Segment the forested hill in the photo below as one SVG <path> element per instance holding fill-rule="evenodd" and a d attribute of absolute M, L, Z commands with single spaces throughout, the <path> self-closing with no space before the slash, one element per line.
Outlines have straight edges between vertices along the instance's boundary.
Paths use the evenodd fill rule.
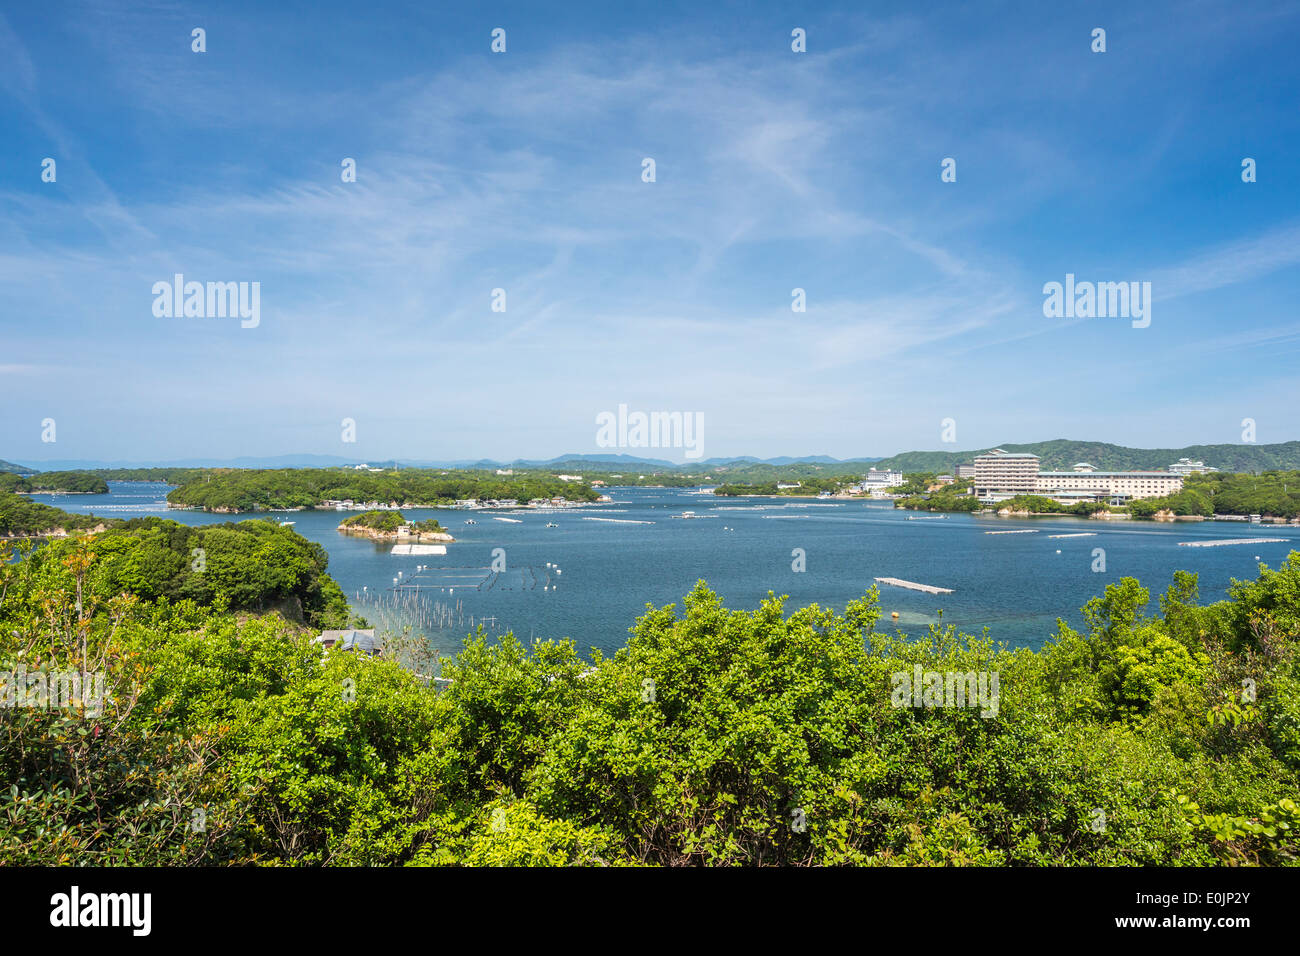
<path fill-rule="evenodd" d="M 331 499 L 421 505 L 451 504 L 460 499 L 497 500 L 513 499 L 522 504 L 536 498 L 562 497 L 576 501 L 595 501 L 599 494 L 584 482 L 567 482 L 551 476 L 533 474 L 499 477 L 486 472 L 412 469 L 376 473 L 346 469 L 217 470 L 205 473 L 173 490 L 168 496 L 169 503 L 212 511 L 235 512 L 291 508 L 309 508 Z"/>
<path fill-rule="evenodd" d="M 108 492 L 108 486 L 104 479 L 89 472 L 71 472 L 49 472 L 33 474 L 29 477 L 22 477 L 16 474 L 0 472 L 0 490 L 13 493 L 65 493 L 103 494 Z"/>
<path fill-rule="evenodd" d="M 1010 452 L 1028 452 L 1039 456 L 1041 470 L 1067 470 L 1077 462 L 1088 462 L 1102 470 L 1164 470 L 1181 458 L 1204 461 L 1206 465 L 1228 472 L 1253 472 L 1300 469 L 1300 441 L 1272 444 L 1231 444 L 1201 445 L 1164 449 L 1138 449 L 1106 443 L 1058 439 L 1031 443 L 1006 443 L 996 446 Z M 906 452 L 874 463 L 876 468 L 912 472 L 949 473 L 957 464 L 970 463 L 975 456 L 991 449 L 983 448 L 969 451 L 928 451 Z"/>
<path fill-rule="evenodd" d="M 118 520 L 87 515 L 71 514 L 60 509 L 31 500 L 23 496 L 0 489 L 0 538 L 11 537 L 40 536 L 51 533 L 58 534 L 120 524 Z"/>
<path fill-rule="evenodd" d="M 34 469 L 30 469 L 20 465 L 1 459 L 0 460 L 0 472 L 5 472 L 17 474 L 25 474 L 34 473 Z"/>

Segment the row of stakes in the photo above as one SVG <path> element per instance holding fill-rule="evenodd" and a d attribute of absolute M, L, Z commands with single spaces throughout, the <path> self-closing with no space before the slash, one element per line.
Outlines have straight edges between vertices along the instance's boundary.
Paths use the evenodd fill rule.
<path fill-rule="evenodd" d="M 562 575 L 562 570 L 552 562 L 546 562 L 546 567 L 554 571 L 557 576 Z M 399 570 L 397 576 L 393 578 L 393 584 L 397 586 L 402 580 L 405 573 Z M 417 574 L 432 569 L 427 565 L 417 565 Z M 543 590 L 545 591 L 557 587 L 557 585 L 544 585 Z M 453 594 L 456 588 L 452 587 L 448 589 L 448 594 Z M 368 591 L 368 587 L 363 585 L 362 592 Z"/>

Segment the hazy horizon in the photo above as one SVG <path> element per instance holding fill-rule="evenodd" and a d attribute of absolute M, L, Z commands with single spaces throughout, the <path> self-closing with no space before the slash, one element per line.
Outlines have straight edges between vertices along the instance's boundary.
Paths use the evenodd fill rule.
<path fill-rule="evenodd" d="M 88 463 L 83 467 L 203 467 L 202 462 L 225 463 L 247 460 L 263 462 L 319 460 L 319 464 L 287 465 L 283 467 L 332 467 L 343 464 L 395 462 L 417 467 L 461 467 L 480 462 L 498 465 L 508 465 L 523 462 L 559 462 L 581 458 L 614 461 L 625 459 L 651 463 L 662 463 L 678 468 L 694 464 L 703 465 L 716 461 L 754 459 L 764 462 L 785 460 L 802 461 L 830 459 L 836 462 L 870 462 L 888 459 L 901 454 L 935 452 L 959 455 L 967 453 L 974 454 L 991 447 L 1031 445 L 1051 441 L 1075 441 L 1085 444 L 1108 444 L 1135 451 L 1182 451 L 1186 449 L 1214 445 L 1229 445 L 1234 443 L 1196 442 L 1186 446 L 1171 447 L 1121 446 L 1116 443 L 1097 440 L 1058 438 L 996 443 L 986 446 L 963 448 L 953 446 L 899 449 L 883 454 L 862 454 L 840 457 L 817 453 L 781 454 L 762 456 L 742 453 L 731 456 L 710 456 L 697 461 L 655 453 L 674 451 L 670 449 L 645 449 L 650 454 L 635 454 L 628 450 L 612 449 L 607 452 L 571 452 L 539 456 L 518 455 L 496 458 L 449 455 L 441 458 L 426 458 L 410 455 L 373 456 L 369 459 L 341 454 L 294 452 L 266 455 L 248 455 L 226 456 L 202 455 L 167 458 L 142 458 L 84 459 L 24 457 L 21 462 L 0 453 L 0 461 L 28 465 L 53 464 L 66 467 Z M 1283 442 L 1250 443 L 1249 447 L 1284 444 L 1297 440 L 1291 439 Z M 242 467 L 269 467 L 255 464 Z"/>

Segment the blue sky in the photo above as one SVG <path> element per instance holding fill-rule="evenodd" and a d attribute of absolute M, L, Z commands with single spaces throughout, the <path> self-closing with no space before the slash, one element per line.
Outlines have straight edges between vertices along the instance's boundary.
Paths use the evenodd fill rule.
<path fill-rule="evenodd" d="M 312 3 L 63 3 L 6 6 L 0 17 L 0 458 L 158 460 L 309 453 L 365 458 L 514 458 L 596 451 L 596 414 L 619 407 L 701 413 L 704 456 L 828 454 L 843 457 L 942 448 L 941 421 L 955 419 L 957 448 L 1062 437 L 1161 447 L 1241 441 L 1241 419 L 1255 418 L 1260 443 L 1300 439 L 1300 70 L 1300 3 L 672 4 Z M 1069 273 L 1083 280 L 1152 282 L 1152 324 L 1137 330 L 1124 318 L 1045 319 L 1042 286 Z M 152 285 L 179 272 L 193 280 L 260 282 L 261 322 L 154 316 Z M 356 158 L 357 182 L 340 182 L 342 158 Z M 1257 160 L 1258 182 L 1241 182 L 1242 158 Z M 957 160 L 957 182 L 939 181 L 944 157 Z M 807 53 L 790 51 L 793 28 L 807 30 Z M 493 28 L 506 29 L 506 53 L 489 51 Z M 357 443 L 341 442 L 341 419 L 355 419 Z M 207 53 L 191 52 L 193 28 L 206 29 Z M 56 158 L 57 182 L 41 182 L 43 158 Z M 1106 29 L 1106 53 L 1091 52 L 1093 27 Z M 791 312 L 793 288 L 806 289 L 807 312 Z M 641 182 L 642 158 L 656 160 L 656 182 Z M 506 312 L 490 310 L 492 289 L 506 289 Z M 57 443 L 41 442 L 44 418 L 56 420 Z"/>

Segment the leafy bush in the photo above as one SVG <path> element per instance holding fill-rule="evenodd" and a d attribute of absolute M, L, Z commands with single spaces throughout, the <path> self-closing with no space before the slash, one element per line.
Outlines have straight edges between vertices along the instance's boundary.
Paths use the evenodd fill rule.
<path fill-rule="evenodd" d="M 1082 633 L 1063 625 L 1043 651 L 1013 650 L 936 625 L 917 637 L 883 632 L 874 590 L 839 613 L 814 605 L 789 612 L 774 594 L 752 612 L 730 610 L 701 582 L 678 607 L 648 608 L 619 652 L 585 661 L 570 642 L 472 636 L 442 671 L 452 685 L 430 680 L 430 665 L 321 649 L 281 614 L 233 614 L 233 602 L 303 594 L 304 579 L 326 594 L 324 564 L 290 531 L 262 521 L 196 530 L 157 520 L 0 559 L 0 672 L 102 671 L 110 691 L 101 712 L 73 708 L 0 707 L 0 863 L 378 865 L 1179 865 L 1294 864 L 1297 852 L 1297 665 L 1300 553 L 1282 569 L 1234 587 L 1232 600 L 1201 608 L 1193 575 L 1179 575 L 1151 617 L 1147 589 L 1127 578 L 1088 603 Z M 893 689 L 917 668 L 941 674 L 998 676 L 996 706 L 913 706 Z M 177 563 L 196 539 L 209 551 L 206 585 Z"/>

